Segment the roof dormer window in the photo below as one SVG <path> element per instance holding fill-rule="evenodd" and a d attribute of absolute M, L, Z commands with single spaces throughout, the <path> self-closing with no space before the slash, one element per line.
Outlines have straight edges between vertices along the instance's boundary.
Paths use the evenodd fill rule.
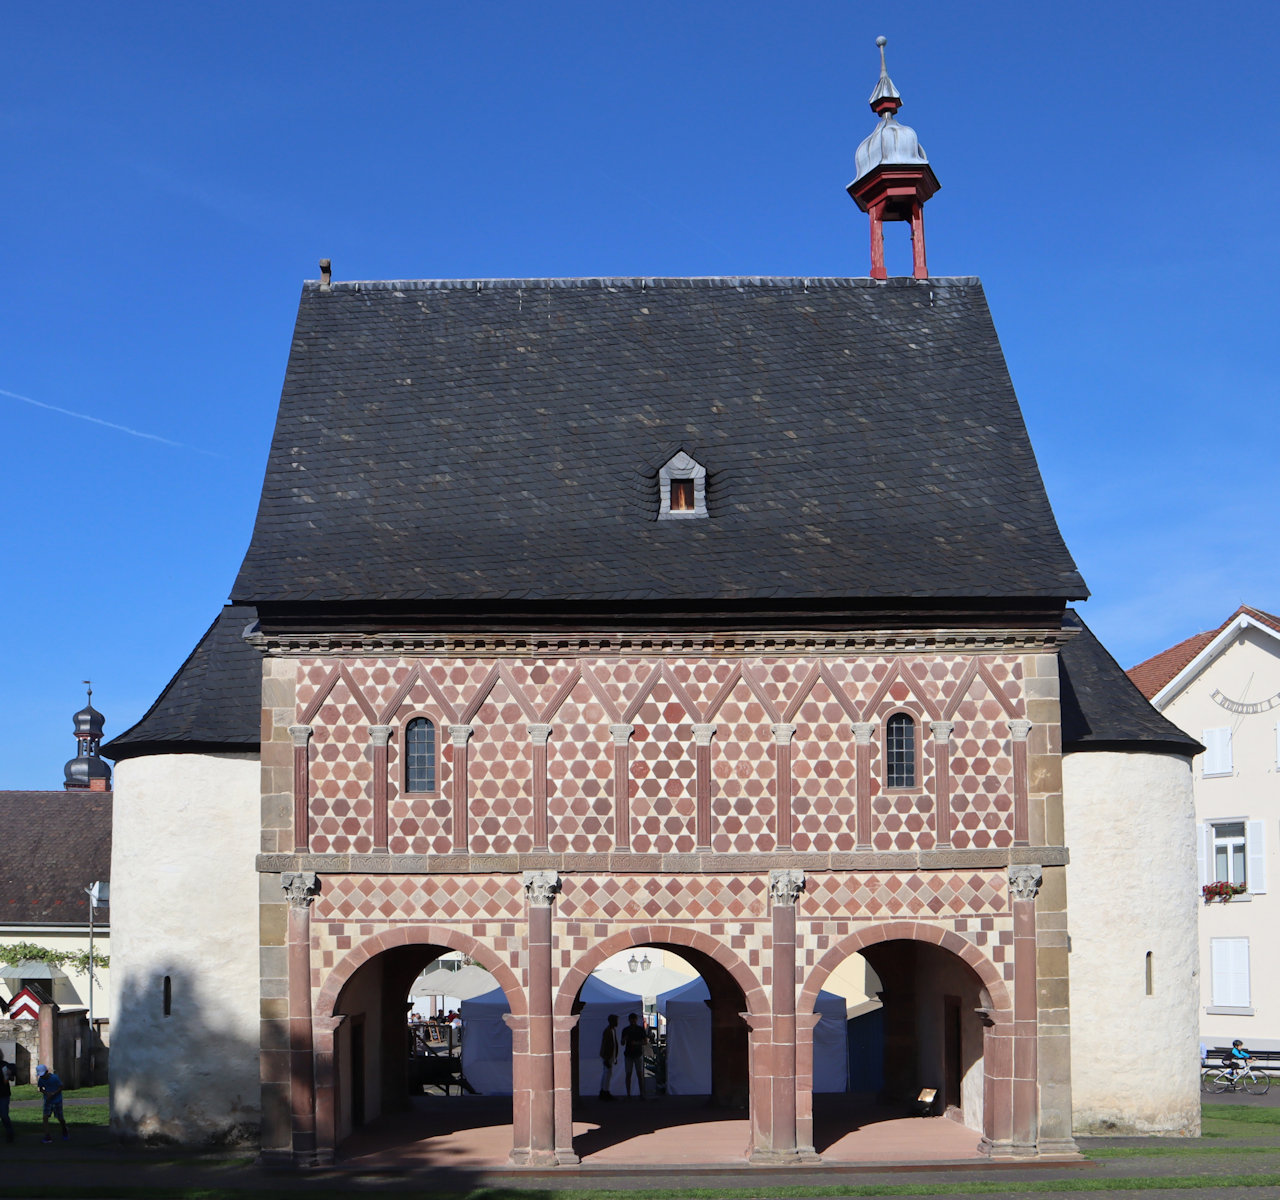
<path fill-rule="evenodd" d="M 675 454 L 659 471 L 659 490 L 660 506 L 658 520 L 706 517 L 706 469 L 682 451 Z"/>

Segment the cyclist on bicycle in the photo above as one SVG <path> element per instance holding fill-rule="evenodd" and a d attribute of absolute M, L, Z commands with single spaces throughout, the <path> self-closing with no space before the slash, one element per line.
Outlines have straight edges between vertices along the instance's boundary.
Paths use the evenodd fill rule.
<path fill-rule="evenodd" d="M 1251 1060 L 1251 1054 L 1245 1049 L 1241 1039 L 1234 1039 L 1232 1045 L 1228 1065 L 1234 1078 L 1245 1071 L 1249 1067 Z"/>

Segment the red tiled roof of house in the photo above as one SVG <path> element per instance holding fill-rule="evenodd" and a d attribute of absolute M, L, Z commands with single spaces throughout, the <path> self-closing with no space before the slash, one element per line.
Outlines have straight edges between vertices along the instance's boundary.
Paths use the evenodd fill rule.
<path fill-rule="evenodd" d="M 1170 648 L 1130 668 L 1126 673 L 1144 695 L 1150 700 L 1173 679 L 1229 625 L 1242 615 L 1246 615 L 1280 633 L 1280 617 L 1247 605 L 1241 605 L 1229 618 L 1216 628 L 1193 635 Z"/>

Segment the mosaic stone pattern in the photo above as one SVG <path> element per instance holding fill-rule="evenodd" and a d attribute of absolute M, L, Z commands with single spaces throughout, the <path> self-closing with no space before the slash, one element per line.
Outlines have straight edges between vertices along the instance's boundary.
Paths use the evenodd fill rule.
<path fill-rule="evenodd" d="M 700 920 L 761 918 L 768 916 L 768 883 L 765 877 L 709 876 L 565 876 L 556 907 L 557 917 L 567 919 L 624 921 L 645 920 Z"/>
<path fill-rule="evenodd" d="M 693 725 L 715 725 L 711 754 L 711 848 L 729 854 L 776 849 L 776 762 L 771 725 L 792 722 L 792 846 L 799 851 L 851 851 L 862 840 L 883 851 L 930 849 L 936 840 L 934 760 L 928 722 L 954 721 L 950 758 L 953 843 L 959 847 L 1003 847 L 1012 844 L 1014 783 L 1008 721 L 1025 713 L 1019 656 L 921 655 L 809 658 L 529 659 L 299 659 L 298 722 L 313 727 L 310 770 L 311 849 L 318 853 L 365 852 L 372 846 L 372 762 L 368 725 L 392 725 L 388 762 L 389 837 L 392 853 L 454 853 L 451 803 L 454 762 L 448 727 L 469 724 L 470 853 L 521 853 L 533 848 L 533 756 L 529 724 L 550 724 L 546 776 L 549 846 L 554 852 L 601 853 L 614 847 L 614 755 L 609 725 L 631 724 L 629 796 L 633 851 L 665 853 L 695 850 L 697 772 Z M 403 795 L 403 726 L 412 716 L 428 716 L 437 726 L 438 791 L 424 796 Z M 915 717 L 920 751 L 917 788 L 885 790 L 881 743 L 884 720 L 897 710 Z M 866 786 L 873 803 L 869 838 L 854 829 L 858 804 L 853 722 L 874 724 Z"/>
<path fill-rule="evenodd" d="M 489 876 L 351 876 L 328 877 L 313 907 L 313 921 L 390 920 L 400 919 L 452 921 L 504 917 L 524 921 L 525 901 L 521 879 L 511 877 Z"/>
<path fill-rule="evenodd" d="M 799 903 L 799 914 L 808 917 L 821 917 L 836 914 L 873 918 L 895 917 L 904 914 L 917 917 L 1003 912 L 1007 910 L 1007 888 L 1004 873 L 999 871 L 938 873 L 887 873 L 832 875 L 809 875 Z"/>

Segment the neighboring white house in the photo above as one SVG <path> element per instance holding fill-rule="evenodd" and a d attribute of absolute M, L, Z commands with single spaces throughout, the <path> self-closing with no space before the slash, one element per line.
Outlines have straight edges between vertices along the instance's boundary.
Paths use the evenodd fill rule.
<path fill-rule="evenodd" d="M 1200 1037 L 1208 1046 L 1225 1045 L 1237 1036 L 1254 1049 L 1280 1049 L 1280 960 L 1274 952 L 1274 932 L 1280 916 L 1280 877 L 1270 880 L 1280 866 L 1276 856 L 1280 835 L 1280 617 L 1243 605 L 1221 627 L 1195 635 L 1130 670 L 1129 675 L 1160 712 L 1203 743 L 1205 750 L 1193 763 L 1197 853 L 1201 887 L 1245 889 L 1227 900 L 1209 897 L 1200 907 Z"/>

